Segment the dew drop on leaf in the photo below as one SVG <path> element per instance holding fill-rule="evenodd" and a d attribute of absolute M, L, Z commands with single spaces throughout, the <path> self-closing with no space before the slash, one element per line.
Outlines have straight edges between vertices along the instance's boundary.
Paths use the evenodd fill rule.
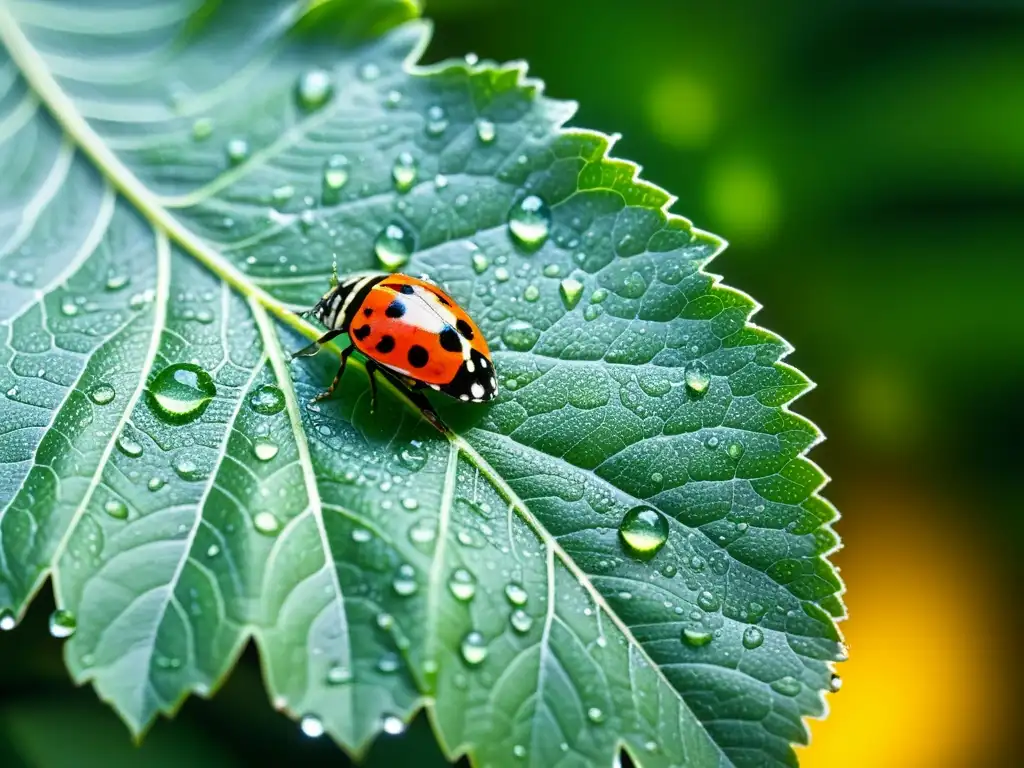
<path fill-rule="evenodd" d="M 463 568 L 457 568 L 452 573 L 448 583 L 449 589 L 455 598 L 462 602 L 467 602 L 473 598 L 475 594 L 477 581 L 473 574 Z"/>
<path fill-rule="evenodd" d="M 425 130 L 429 136 L 436 137 L 444 133 L 448 126 L 448 122 L 446 114 L 443 108 L 437 104 L 429 108 L 427 112 L 427 120 Z"/>
<path fill-rule="evenodd" d="M 495 271 L 495 279 L 499 282 L 505 282 L 509 280 L 510 276 L 509 272 L 504 266 L 498 267 Z"/>
<path fill-rule="evenodd" d="M 710 643 L 713 637 L 712 633 L 704 630 L 694 629 L 687 628 L 683 630 L 681 639 L 686 644 L 693 647 L 701 647 Z"/>
<path fill-rule="evenodd" d="M 832 674 L 830 679 L 829 690 L 834 693 L 839 691 L 842 686 L 842 678 L 836 674 Z"/>
<path fill-rule="evenodd" d="M 578 304 L 583 292 L 584 286 L 582 282 L 572 278 L 564 278 L 559 285 L 559 290 L 562 301 L 567 310 L 572 310 Z"/>
<path fill-rule="evenodd" d="M 262 534 L 269 536 L 274 536 L 280 531 L 280 522 L 271 512 L 263 511 L 255 515 L 253 521 L 256 530 Z"/>
<path fill-rule="evenodd" d="M 540 293 L 537 286 L 530 284 L 524 291 L 523 297 L 526 302 L 534 302 L 538 300 Z"/>
<path fill-rule="evenodd" d="M 415 570 L 411 564 L 406 563 L 400 566 L 392 583 L 393 589 L 397 595 L 404 597 L 410 596 L 414 594 L 418 591 L 418 585 Z"/>
<path fill-rule="evenodd" d="M 152 492 L 158 491 L 163 488 L 166 482 L 162 477 L 156 476 L 152 476 L 147 483 L 147 488 Z"/>
<path fill-rule="evenodd" d="M 529 322 L 522 320 L 513 320 L 506 324 L 505 328 L 502 334 L 502 340 L 510 349 L 518 351 L 528 351 L 537 343 L 540 334 L 538 330 L 532 326 Z"/>
<path fill-rule="evenodd" d="M 249 158 L 250 148 L 248 141 L 242 138 L 234 138 L 229 140 L 225 148 L 225 153 L 230 165 L 239 165 Z"/>
<path fill-rule="evenodd" d="M 419 503 L 417 499 L 413 497 L 407 497 L 402 499 L 401 503 L 402 507 L 405 511 L 411 512 L 415 512 L 419 507 Z"/>
<path fill-rule="evenodd" d="M 422 551 L 429 552 L 432 548 L 431 546 L 436 537 L 436 520 L 429 518 L 421 518 L 411 525 L 408 531 L 408 537 L 411 543 Z"/>
<path fill-rule="evenodd" d="M 735 460 L 737 460 L 741 458 L 744 452 L 744 447 L 739 443 L 730 443 L 727 448 L 728 455 Z"/>
<path fill-rule="evenodd" d="M 325 730 L 324 726 L 319 717 L 311 714 L 307 714 L 302 717 L 300 721 L 300 729 L 305 736 L 312 738 L 319 738 L 324 734 Z"/>
<path fill-rule="evenodd" d="M 461 643 L 461 654 L 465 662 L 472 666 L 476 666 L 482 663 L 486 659 L 488 652 L 485 640 L 482 634 L 478 631 L 473 630 L 466 634 Z"/>
<path fill-rule="evenodd" d="M 359 543 L 368 543 L 372 538 L 372 534 L 368 529 L 362 528 L 355 528 L 352 532 L 351 537 L 354 542 Z"/>
<path fill-rule="evenodd" d="M 220 552 L 220 547 L 215 544 L 211 544 L 207 549 L 206 553 L 207 557 L 212 558 L 217 556 Z"/>
<path fill-rule="evenodd" d="M 384 612 L 377 614 L 376 619 L 377 626 L 381 629 L 386 631 L 391 629 L 394 625 L 394 618 L 391 614 Z"/>
<path fill-rule="evenodd" d="M 378 661 L 377 666 L 378 671 L 387 674 L 395 673 L 400 667 L 400 658 L 396 653 L 388 651 L 383 654 Z"/>
<path fill-rule="evenodd" d="M 522 634 L 528 632 L 531 628 L 533 624 L 533 619 L 523 608 L 517 608 L 510 613 L 510 622 L 513 628 L 518 632 Z"/>
<path fill-rule="evenodd" d="M 711 591 L 705 590 L 700 592 L 697 599 L 698 604 L 703 610 L 711 612 L 713 611 L 717 611 L 720 606 L 720 601 Z"/>
<path fill-rule="evenodd" d="M 153 412 L 164 421 L 175 424 L 182 424 L 193 420 L 201 415 L 216 394 L 216 388 L 212 378 L 203 368 L 190 363 L 178 363 L 165 367 L 150 384 L 147 390 L 148 399 Z"/>
<path fill-rule="evenodd" d="M 396 715 L 384 715 L 381 720 L 381 728 L 383 732 L 389 735 L 400 735 L 405 731 L 406 727 L 404 721 Z"/>
<path fill-rule="evenodd" d="M 592 707 L 587 710 L 587 718 L 593 723 L 598 724 L 603 722 L 605 718 L 604 712 L 599 707 Z"/>
<path fill-rule="evenodd" d="M 799 694 L 801 690 L 801 683 L 792 676 L 787 675 L 771 683 L 772 689 L 786 696 L 795 696 Z"/>
<path fill-rule="evenodd" d="M 609 295 L 609 292 L 604 288 L 598 288 L 591 294 L 590 301 L 593 304 L 599 304 L 605 301 Z"/>
<path fill-rule="evenodd" d="M 742 637 L 742 645 L 749 650 L 755 649 L 763 645 L 764 637 L 762 630 L 755 626 L 748 626 L 744 631 Z"/>
<path fill-rule="evenodd" d="M 192 136 L 194 140 L 199 141 L 205 140 L 212 134 L 214 125 L 213 120 L 207 117 L 203 117 L 195 120 L 192 126 Z"/>
<path fill-rule="evenodd" d="M 403 152 L 398 155 L 392 168 L 392 177 L 395 189 L 399 192 L 407 192 L 414 186 L 417 176 L 417 168 L 415 160 L 411 154 L 407 152 Z"/>
<path fill-rule="evenodd" d="M 187 458 L 183 458 L 174 465 L 174 469 L 177 475 L 184 480 L 189 481 L 196 481 L 204 478 L 205 474 L 198 466 L 195 462 Z"/>
<path fill-rule="evenodd" d="M 529 195 L 511 209 L 508 215 L 508 227 L 513 238 L 519 245 L 528 250 L 534 250 L 540 247 L 549 236 L 551 223 L 551 213 L 546 203 L 539 197 L 535 195 Z"/>
<path fill-rule="evenodd" d="M 277 187 L 272 190 L 271 195 L 272 201 L 279 206 L 289 201 L 295 194 L 295 189 L 293 185 L 289 184 L 285 184 Z"/>
<path fill-rule="evenodd" d="M 136 458 L 142 455 L 143 449 L 141 445 L 131 436 L 129 432 L 125 431 L 118 437 L 117 446 L 120 452 L 131 458 Z"/>
<path fill-rule="evenodd" d="M 378 65 L 372 62 L 367 62 L 359 68 L 359 78 L 366 82 L 371 82 L 377 79 L 380 75 L 380 69 Z"/>
<path fill-rule="evenodd" d="M 331 98 L 333 91 L 333 85 L 330 73 L 320 69 L 313 69 L 303 73 L 300 77 L 296 87 L 296 97 L 298 105 L 306 111 L 312 111 L 320 108 Z"/>
<path fill-rule="evenodd" d="M 89 392 L 90 399 L 97 405 L 106 405 L 113 401 L 116 394 L 114 389 L 110 385 L 104 384 L 98 385 Z"/>
<path fill-rule="evenodd" d="M 513 745 L 513 754 L 516 758 L 520 759 L 525 758 L 527 752 L 525 746 L 520 744 Z"/>
<path fill-rule="evenodd" d="M 73 635 L 77 627 L 77 621 L 75 616 L 70 611 L 63 609 L 57 609 L 50 615 L 48 623 L 50 633 L 53 637 L 63 639 Z"/>
<path fill-rule="evenodd" d="M 9 631 L 15 628 L 17 624 L 16 618 L 13 612 L 9 609 L 0 610 L 0 631 Z"/>
<path fill-rule="evenodd" d="M 111 275 L 107 280 L 105 284 L 105 289 L 112 292 L 117 291 L 125 287 L 130 281 L 129 275 Z"/>
<path fill-rule="evenodd" d="M 256 440 L 253 445 L 253 453 L 257 459 L 264 462 L 272 460 L 279 453 L 279 448 L 277 444 L 270 440 L 262 438 Z"/>
<path fill-rule="evenodd" d="M 528 594 L 521 584 L 515 582 L 511 582 L 506 585 L 504 590 L 506 597 L 511 604 L 515 606 L 521 606 L 525 605 L 528 599 Z"/>
<path fill-rule="evenodd" d="M 484 144 L 490 144 L 496 139 L 496 126 L 492 121 L 485 118 L 479 118 L 476 122 L 476 131 L 479 141 Z"/>
<path fill-rule="evenodd" d="M 285 400 L 283 392 L 276 386 L 268 384 L 263 384 L 256 388 L 249 396 L 248 402 L 251 408 L 256 412 L 262 415 L 272 415 L 281 411 L 285 405 Z"/>
<path fill-rule="evenodd" d="M 379 233 L 374 242 L 374 251 L 381 266 L 388 271 L 396 271 L 406 264 L 414 248 L 414 242 L 412 236 L 400 225 L 392 223 Z"/>
<path fill-rule="evenodd" d="M 701 395 L 705 393 L 710 383 L 710 376 L 706 365 L 701 361 L 694 361 L 687 366 L 684 372 L 684 379 L 687 389 L 692 393 L 696 395 Z"/>
<path fill-rule="evenodd" d="M 332 155 L 324 164 L 322 187 L 322 195 L 325 203 L 335 203 L 338 199 L 338 193 L 345 185 L 349 178 L 349 163 L 345 155 Z"/>
<path fill-rule="evenodd" d="M 104 510 L 109 517 L 118 520 L 126 520 L 128 516 L 129 512 L 127 505 L 123 501 L 111 499 L 104 504 Z"/>
<path fill-rule="evenodd" d="M 328 670 L 326 680 L 329 685 L 341 685 L 346 684 L 352 681 L 353 677 L 351 670 L 347 666 L 340 664 L 334 664 Z"/>
<path fill-rule="evenodd" d="M 650 507 L 640 506 L 631 509 L 624 515 L 620 523 L 619 532 L 620 538 L 627 550 L 634 556 L 641 559 L 646 559 L 654 556 L 666 543 L 669 533 L 669 525 L 667 519 L 658 511 Z"/>

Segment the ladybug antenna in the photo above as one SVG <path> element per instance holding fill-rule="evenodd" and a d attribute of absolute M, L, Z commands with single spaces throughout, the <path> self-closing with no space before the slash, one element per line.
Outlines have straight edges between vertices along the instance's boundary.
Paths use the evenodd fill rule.
<path fill-rule="evenodd" d="M 330 280 L 330 285 L 331 289 L 336 288 L 339 282 L 337 268 L 337 259 L 336 254 L 332 254 L 332 270 Z"/>

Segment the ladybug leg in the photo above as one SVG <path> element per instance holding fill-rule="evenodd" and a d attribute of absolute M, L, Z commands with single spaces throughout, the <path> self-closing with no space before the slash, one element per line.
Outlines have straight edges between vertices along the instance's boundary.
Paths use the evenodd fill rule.
<path fill-rule="evenodd" d="M 370 388 L 370 410 L 371 414 L 375 412 L 377 399 L 377 391 L 376 374 L 379 369 L 376 363 L 371 359 L 367 359 L 366 364 L 366 371 L 368 376 Z"/>
<path fill-rule="evenodd" d="M 340 363 L 339 368 L 331 384 L 327 390 L 319 394 L 313 398 L 312 402 L 318 402 L 331 396 L 339 383 L 344 373 L 346 366 L 348 357 L 355 351 L 355 346 L 351 345 L 341 352 Z M 325 336 L 335 333 L 336 336 L 338 332 L 331 332 Z"/>
<path fill-rule="evenodd" d="M 327 343 L 343 332 L 339 330 L 330 330 L 318 339 L 307 346 L 291 354 L 289 358 L 293 359 L 301 357 L 306 357 L 315 355 L 320 349 L 322 345 Z"/>
<path fill-rule="evenodd" d="M 417 386 L 411 386 L 401 379 L 375 366 L 374 371 L 378 370 L 390 380 L 420 411 L 422 416 L 443 434 L 448 435 L 452 433 L 442 421 L 439 415 L 429 401 Z"/>

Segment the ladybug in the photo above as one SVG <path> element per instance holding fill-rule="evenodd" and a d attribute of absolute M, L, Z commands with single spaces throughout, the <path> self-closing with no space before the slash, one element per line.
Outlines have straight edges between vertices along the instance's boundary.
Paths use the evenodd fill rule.
<path fill-rule="evenodd" d="M 349 334 L 350 345 L 342 351 L 339 370 L 328 390 L 314 398 L 320 400 L 330 396 L 342 378 L 348 357 L 357 349 L 365 356 L 371 395 L 371 412 L 375 409 L 377 393 L 375 375 L 379 372 L 398 386 L 434 425 L 445 433 L 447 429 L 421 390 L 427 387 L 463 401 L 480 403 L 493 399 L 497 394 L 497 381 L 486 340 L 469 315 L 447 294 L 426 278 L 418 278 L 396 273 L 359 273 L 339 282 L 308 312 L 329 330 L 317 340 L 294 356 L 314 354 L 321 345 L 342 334 Z"/>

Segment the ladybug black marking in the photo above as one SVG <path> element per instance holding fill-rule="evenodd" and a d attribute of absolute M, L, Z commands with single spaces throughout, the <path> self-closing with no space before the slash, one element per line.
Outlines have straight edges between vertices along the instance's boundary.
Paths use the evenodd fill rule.
<path fill-rule="evenodd" d="M 450 326 L 445 326 L 444 330 L 442 330 L 438 337 L 441 347 L 447 351 L 458 352 L 462 352 L 462 340 L 458 332 Z"/>
<path fill-rule="evenodd" d="M 393 319 L 401 318 L 406 313 L 406 307 L 404 302 L 398 299 L 394 299 L 388 306 L 385 312 L 386 316 Z"/>
<path fill-rule="evenodd" d="M 474 332 L 472 327 L 463 318 L 459 318 L 456 323 L 456 327 L 461 335 L 471 342 L 474 338 Z"/>
<path fill-rule="evenodd" d="M 379 353 L 388 354 L 395 348 L 395 341 L 393 337 L 389 335 L 384 335 L 377 343 L 375 348 Z"/>
<path fill-rule="evenodd" d="M 429 361 L 429 353 L 425 348 L 419 345 L 412 345 L 407 352 L 407 357 L 409 364 L 416 368 L 423 368 Z"/>
<path fill-rule="evenodd" d="M 368 337 L 371 333 L 371 329 L 369 325 L 364 325 L 353 330 L 353 336 L 357 339 L 362 340 Z"/>

